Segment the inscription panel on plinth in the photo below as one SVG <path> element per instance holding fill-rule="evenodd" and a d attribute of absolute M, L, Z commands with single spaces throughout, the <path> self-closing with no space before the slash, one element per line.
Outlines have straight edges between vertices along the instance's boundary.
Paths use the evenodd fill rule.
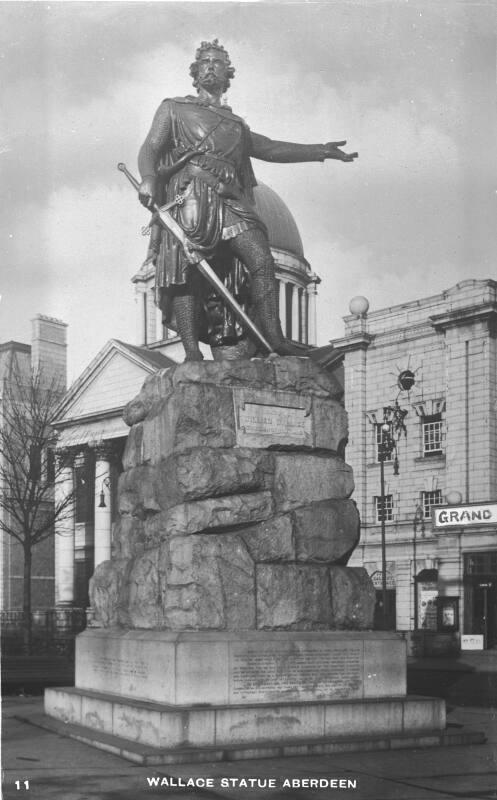
<path fill-rule="evenodd" d="M 161 646 L 150 640 L 143 641 L 129 640 L 123 637 L 110 637 L 106 640 L 86 634 L 77 640 L 76 681 L 77 687 L 139 699 L 163 702 L 174 702 L 174 650 L 166 645 Z"/>
<path fill-rule="evenodd" d="M 273 445 L 292 446 L 313 446 L 311 407 L 311 398 L 303 397 L 287 392 L 282 392 L 235 388 L 233 391 L 235 412 L 237 445 L 241 446 L 266 448 Z"/>
<path fill-rule="evenodd" d="M 363 648 L 361 642 L 351 642 L 334 647 L 316 642 L 301 642 L 291 647 L 283 647 L 275 642 L 257 646 L 247 643 L 233 645 L 231 657 L 230 682 L 230 701 L 235 703 L 275 701 L 283 699 L 304 700 L 358 698 L 363 697 Z"/>

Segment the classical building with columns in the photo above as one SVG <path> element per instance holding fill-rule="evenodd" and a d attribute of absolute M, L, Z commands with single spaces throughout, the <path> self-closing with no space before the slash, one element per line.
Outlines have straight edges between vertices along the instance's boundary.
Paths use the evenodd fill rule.
<path fill-rule="evenodd" d="M 55 598 L 58 607 L 85 607 L 88 603 L 88 583 L 96 565 L 110 557 L 112 541 L 112 524 L 116 511 L 116 488 L 128 429 L 122 419 L 123 408 L 139 391 L 147 375 L 183 361 L 184 353 L 179 336 L 162 325 L 161 314 L 154 304 L 154 267 L 146 263 L 133 278 L 136 302 L 136 344 L 130 344 L 115 340 L 109 341 L 70 388 L 61 405 L 55 425 L 58 433 L 57 451 L 65 466 L 65 492 L 74 492 L 73 514 L 60 523 L 55 540 Z M 267 226 L 271 248 L 276 262 L 280 316 L 284 334 L 295 342 L 316 344 L 316 295 L 319 279 L 305 259 L 298 228 L 289 210 L 276 193 L 267 186 L 260 185 L 255 189 L 256 209 Z M 201 345 L 206 357 L 211 357 L 208 345 Z"/>
<path fill-rule="evenodd" d="M 2 401 L 11 386 L 15 389 L 18 381 L 25 381 L 29 385 L 32 373 L 41 372 L 47 380 L 54 379 L 63 389 L 66 385 L 66 337 L 67 325 L 59 320 L 39 314 L 32 321 L 32 335 L 31 344 L 9 341 L 0 345 L 0 424 L 6 424 L 2 415 Z M 21 545 L 9 534 L 3 531 L 0 535 L 0 612 L 22 609 L 23 593 L 23 566 L 24 560 Z M 33 547 L 32 579 L 31 584 L 33 609 L 48 609 L 54 606 L 54 543 L 51 537 Z M 0 514 L 7 514 L 6 509 L 0 509 Z M 0 491 L 5 491 L 6 487 L 0 485 Z"/>
<path fill-rule="evenodd" d="M 345 319 L 345 336 L 332 342 L 344 352 L 345 403 L 349 416 L 347 459 L 354 469 L 356 487 L 354 495 L 362 521 L 361 541 L 350 564 L 365 566 L 373 578 L 381 601 L 383 592 L 381 515 L 384 514 L 387 598 L 392 626 L 399 630 L 434 629 L 481 638 L 485 647 L 497 646 L 497 509 L 491 505 L 497 502 L 497 283 L 492 280 L 466 280 L 439 294 L 367 313 L 367 302 L 350 304 L 354 313 Z M 409 413 L 405 416 L 406 435 L 401 434 L 398 444 L 398 470 L 393 457 L 384 462 L 385 485 L 381 494 L 379 447 L 385 407 L 397 404 Z"/>

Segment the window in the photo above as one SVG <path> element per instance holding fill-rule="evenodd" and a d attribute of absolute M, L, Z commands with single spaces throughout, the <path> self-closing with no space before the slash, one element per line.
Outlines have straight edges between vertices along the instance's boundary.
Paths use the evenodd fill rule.
<path fill-rule="evenodd" d="M 423 417 L 422 422 L 423 450 L 423 456 L 441 455 L 443 452 L 442 444 L 443 436 L 443 423 L 441 414 Z"/>
<path fill-rule="evenodd" d="M 42 450 L 39 444 L 29 444 L 29 461 L 28 480 L 36 484 L 40 480 L 42 463 Z"/>
<path fill-rule="evenodd" d="M 389 494 L 384 496 L 384 504 L 382 503 L 382 499 L 379 495 L 374 498 L 375 510 L 375 519 L 378 524 L 382 521 L 382 513 L 384 513 L 384 518 L 385 522 L 393 521 L 393 495 Z"/>
<path fill-rule="evenodd" d="M 43 451 L 42 462 L 42 478 L 44 482 L 49 485 L 53 485 L 55 481 L 55 455 L 54 451 L 52 447 L 48 447 Z"/>
<path fill-rule="evenodd" d="M 440 505 L 443 503 L 442 490 L 441 489 L 437 489 L 432 491 L 422 491 L 422 499 L 423 515 L 424 519 L 431 519 L 431 511 L 434 506 Z"/>
<path fill-rule="evenodd" d="M 382 434 L 384 437 L 385 433 L 382 430 L 382 425 L 385 423 L 376 423 L 375 428 L 375 435 L 376 457 L 376 461 L 379 462 L 380 460 L 380 451 L 382 439 Z M 393 449 L 389 456 L 384 459 L 385 462 L 389 462 L 392 461 Z"/>
<path fill-rule="evenodd" d="M 497 551 L 490 551 L 486 552 L 464 554 L 464 566 L 466 575 L 497 575 Z"/>

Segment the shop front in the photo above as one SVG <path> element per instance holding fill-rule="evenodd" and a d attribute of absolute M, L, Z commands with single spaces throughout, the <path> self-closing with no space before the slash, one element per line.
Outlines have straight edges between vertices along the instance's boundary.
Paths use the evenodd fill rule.
<path fill-rule="evenodd" d="M 462 613 L 462 632 L 464 638 L 472 637 L 472 646 L 486 649 L 497 648 L 497 503 L 485 503 L 440 507 L 433 510 L 433 525 L 438 530 L 459 531 L 461 544 L 464 597 Z"/>

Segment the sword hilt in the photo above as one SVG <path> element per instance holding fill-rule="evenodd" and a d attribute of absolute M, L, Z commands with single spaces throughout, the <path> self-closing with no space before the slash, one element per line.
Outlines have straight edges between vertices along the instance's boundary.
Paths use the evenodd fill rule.
<path fill-rule="evenodd" d="M 125 164 L 120 162 L 116 165 L 119 171 L 123 172 L 135 189 L 137 191 L 139 191 L 140 184 L 132 174 L 128 170 Z"/>

